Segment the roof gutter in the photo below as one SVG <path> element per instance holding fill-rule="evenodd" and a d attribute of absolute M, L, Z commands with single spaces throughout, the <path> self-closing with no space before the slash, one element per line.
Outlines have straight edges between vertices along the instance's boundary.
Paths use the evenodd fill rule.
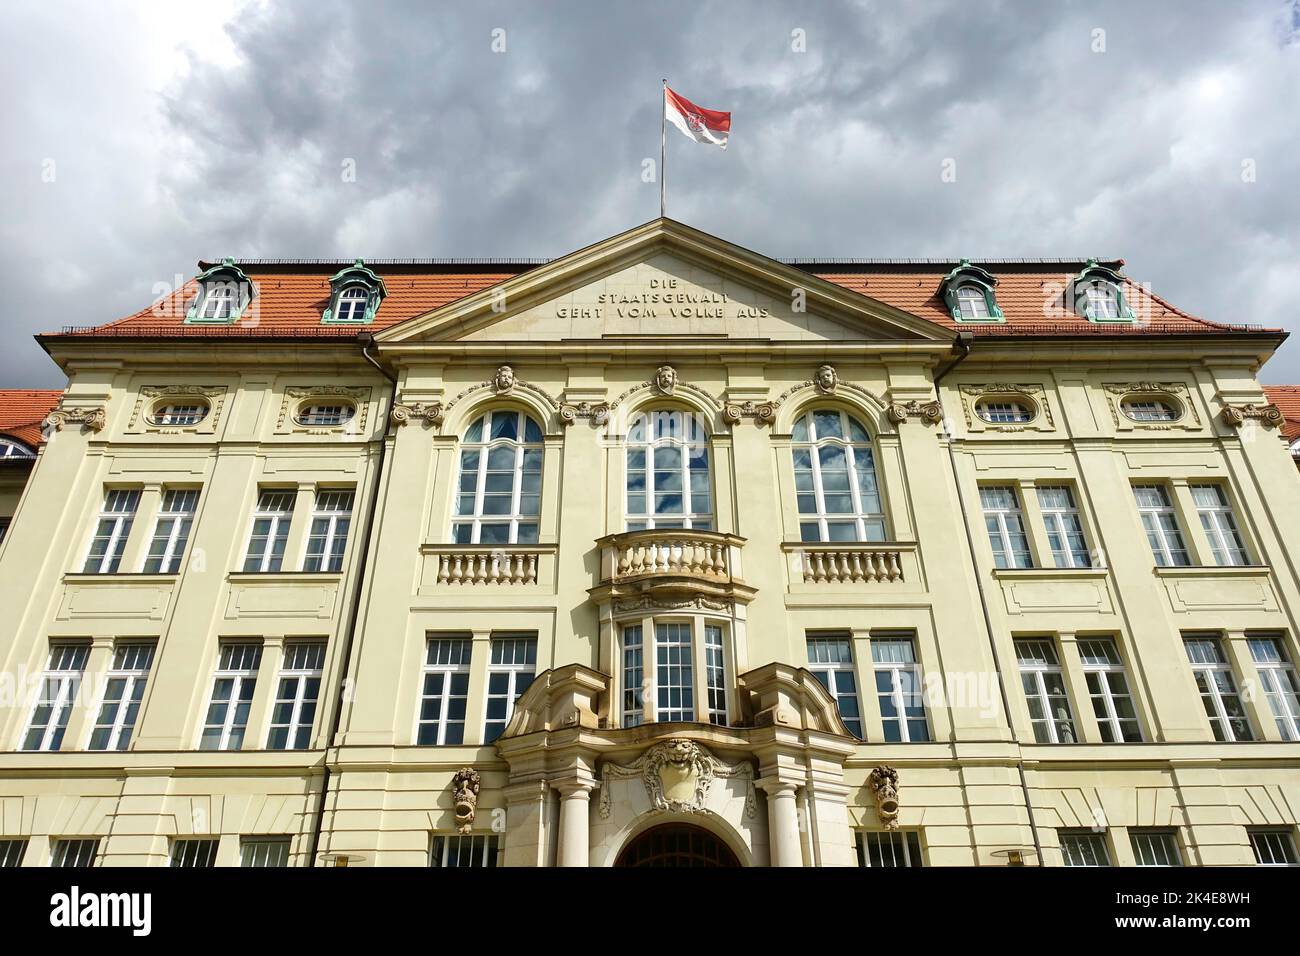
<path fill-rule="evenodd" d="M 354 641 L 357 630 L 364 587 L 366 583 L 371 544 L 386 461 L 388 439 L 394 427 L 389 416 L 384 436 L 380 442 L 378 460 L 371 480 L 372 484 L 363 536 L 358 539 L 362 542 L 361 552 L 358 558 L 356 584 L 349 612 L 348 624 L 344 640 L 342 663 L 339 672 L 338 691 L 331 717 L 328 735 L 325 740 L 325 758 L 319 798 L 313 826 L 308 864 L 315 867 L 323 828 L 323 817 L 332 775 L 329 756 L 340 728 Z M 368 332 L 359 334 L 357 338 L 363 358 L 373 366 L 391 383 L 388 406 L 391 411 L 396 399 L 397 379 L 379 364 L 369 351 L 374 345 L 374 335 Z"/>
<path fill-rule="evenodd" d="M 1034 814 L 1024 766 L 1021 744 L 1011 717 L 1007 684 L 997 650 L 988 597 L 983 577 L 979 570 L 978 558 L 969 518 L 969 513 L 958 472 L 956 456 L 951 435 L 945 424 L 950 470 L 959 506 L 963 528 L 980 601 L 984 626 L 995 670 L 1000 696 L 1012 743 L 1016 750 L 1016 767 L 1038 864 L 1043 865 L 1042 849 Z M 953 344 L 958 354 L 936 373 L 933 380 L 935 388 L 936 399 L 943 411 L 942 394 L 938 387 L 940 381 L 970 355 L 975 337 L 969 330 L 961 330 Z M 945 409 L 942 417 L 945 423 L 949 420 Z"/>

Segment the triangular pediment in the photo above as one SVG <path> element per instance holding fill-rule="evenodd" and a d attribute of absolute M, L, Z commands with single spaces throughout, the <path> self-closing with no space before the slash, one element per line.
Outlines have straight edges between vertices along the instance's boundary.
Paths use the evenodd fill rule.
<path fill-rule="evenodd" d="M 471 341 L 499 342 L 595 340 L 630 337 L 709 337 L 797 342 L 822 341 L 950 341 L 951 334 L 935 324 L 782 263 L 668 219 L 658 219 L 387 329 L 376 337 L 382 343 Z"/>

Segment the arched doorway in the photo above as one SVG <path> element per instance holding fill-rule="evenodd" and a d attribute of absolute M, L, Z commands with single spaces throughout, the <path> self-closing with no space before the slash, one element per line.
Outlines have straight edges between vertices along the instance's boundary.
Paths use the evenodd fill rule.
<path fill-rule="evenodd" d="M 720 838 L 706 829 L 688 824 L 672 823 L 651 828 L 633 839 L 623 848 L 614 865 L 618 867 L 739 867 L 740 863 L 735 854 Z"/>

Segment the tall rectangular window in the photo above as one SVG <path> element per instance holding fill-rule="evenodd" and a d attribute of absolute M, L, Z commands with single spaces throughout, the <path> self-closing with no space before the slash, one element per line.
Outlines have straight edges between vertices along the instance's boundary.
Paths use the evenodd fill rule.
<path fill-rule="evenodd" d="M 1104 834 L 1088 830 L 1063 830 L 1058 831 L 1062 856 L 1066 866 L 1089 867 L 1108 867 L 1112 865 L 1109 855 Z"/>
<path fill-rule="evenodd" d="M 51 867 L 66 868 L 82 868 L 94 866 L 100 844 L 97 838 L 90 839 L 56 839 L 51 841 L 52 846 Z"/>
<path fill-rule="evenodd" d="M 1273 866 L 1295 866 L 1300 865 L 1293 834 L 1289 828 L 1250 828 L 1249 833 L 1252 848 L 1258 865 Z"/>
<path fill-rule="evenodd" d="M 105 494 L 103 505 L 98 517 L 95 533 L 83 567 L 83 572 L 89 574 L 117 573 L 139 503 L 140 491 L 135 489 L 109 489 Z"/>
<path fill-rule="evenodd" d="M 242 748 L 261 658 L 262 646 L 258 643 L 228 643 L 220 646 L 218 665 L 200 742 L 200 750 L 238 750 Z"/>
<path fill-rule="evenodd" d="M 1033 566 L 1028 540 L 1016 490 L 1010 486 L 982 486 L 979 491 L 987 532 L 997 568 L 1028 568 Z"/>
<path fill-rule="evenodd" d="M 1249 647 L 1267 700 L 1280 734 L 1285 741 L 1300 741 L 1300 684 L 1296 670 L 1288 658 L 1280 637 L 1268 635 L 1255 635 L 1248 638 Z"/>
<path fill-rule="evenodd" d="M 255 511 L 243 571 L 248 572 L 280 572 L 296 497 L 295 491 L 279 489 L 264 489 L 260 492 Z"/>
<path fill-rule="evenodd" d="M 57 643 L 51 646 L 35 707 L 29 720 L 21 749 L 31 751 L 56 751 L 60 749 L 70 714 L 83 677 L 90 647 L 85 644 Z"/>
<path fill-rule="evenodd" d="M 1202 701 L 1216 740 L 1221 741 L 1248 741 L 1253 739 L 1250 724 L 1238 692 L 1231 667 L 1225 657 L 1219 636 L 1212 633 L 1184 635 L 1184 645 Z"/>
<path fill-rule="evenodd" d="M 429 638 L 424 666 L 421 705 L 417 729 L 417 743 L 421 745 L 458 745 L 463 744 L 469 683 L 472 639 Z"/>
<path fill-rule="evenodd" d="M 1098 728 L 1104 742 L 1138 742 L 1142 740 L 1140 727 L 1121 658 L 1114 641 L 1110 638 L 1098 637 L 1079 640 L 1078 645 L 1085 678 Z"/>
<path fill-rule="evenodd" d="M 707 623 L 704 628 L 705 640 L 705 669 L 707 698 L 706 705 L 707 721 L 715 725 L 724 726 L 728 724 L 726 693 L 725 651 L 722 626 Z"/>
<path fill-rule="evenodd" d="M 1129 829 L 1129 835 L 1137 866 L 1166 867 L 1183 865 L 1181 854 L 1179 850 L 1175 831 L 1171 829 Z"/>
<path fill-rule="evenodd" d="M 809 669 L 821 682 L 836 702 L 841 719 L 851 734 L 860 739 L 864 739 L 852 652 L 850 640 L 846 637 L 807 637 L 807 648 Z"/>
<path fill-rule="evenodd" d="M 349 532 L 354 495 L 352 490 L 322 490 L 317 493 L 304 566 L 306 572 L 336 572 L 341 570 Z"/>
<path fill-rule="evenodd" d="M 511 635 L 493 638 L 491 642 L 491 657 L 488 669 L 488 681 L 486 715 L 483 743 L 491 743 L 502 735 L 512 715 L 518 697 L 531 685 L 535 675 L 537 639 L 535 635 Z"/>
<path fill-rule="evenodd" d="M 1191 562 L 1171 499 L 1165 486 L 1158 484 L 1143 484 L 1132 486 L 1141 521 L 1157 566 L 1189 566 Z"/>
<path fill-rule="evenodd" d="M 1046 528 L 1055 566 L 1059 568 L 1087 568 L 1093 565 L 1071 488 L 1065 485 L 1055 486 L 1038 486 L 1037 491 L 1038 500 Z"/>
<path fill-rule="evenodd" d="M 919 835 L 916 831 L 856 831 L 855 838 L 858 865 L 866 867 L 922 867 L 923 863 Z"/>
<path fill-rule="evenodd" d="M 656 720 L 662 722 L 695 720 L 693 650 L 691 624 L 684 623 L 656 623 L 655 659 L 656 667 Z"/>
<path fill-rule="evenodd" d="M 218 843 L 217 839 L 173 839 L 170 866 L 174 868 L 210 868 L 215 866 Z"/>
<path fill-rule="evenodd" d="M 1202 526 L 1209 541 L 1216 564 L 1220 566 L 1242 566 L 1250 563 L 1243 541 L 1238 529 L 1232 508 L 1222 487 L 1216 484 L 1192 484 L 1190 488 Z"/>
<path fill-rule="evenodd" d="M 28 844 L 28 839 L 0 839 L 0 868 L 10 868 L 20 866 Z"/>
<path fill-rule="evenodd" d="M 469 834 L 435 835 L 432 840 L 430 855 L 430 867 L 465 868 L 492 867 L 497 866 L 498 840 L 497 835 Z"/>
<path fill-rule="evenodd" d="M 107 676 L 104 694 L 90 739 L 89 749 L 93 751 L 122 751 L 127 749 L 136 723 L 141 702 L 154 656 L 156 646 L 152 643 L 122 643 L 115 648 L 112 664 Z"/>
<path fill-rule="evenodd" d="M 177 572 L 182 564 L 196 509 L 199 493 L 198 489 L 169 489 L 164 492 L 161 506 L 154 528 L 153 535 L 143 569 L 145 573 L 167 574 Z"/>
<path fill-rule="evenodd" d="M 1075 743 L 1077 738 L 1062 670 L 1052 639 L 1016 639 L 1015 647 L 1021 680 L 1029 710 L 1036 741 L 1040 743 Z"/>
<path fill-rule="evenodd" d="M 929 740 L 920 669 L 916 662 L 914 642 L 910 636 L 897 636 L 879 637 L 872 634 L 871 645 L 875 681 L 886 742 L 916 742 Z"/>
<path fill-rule="evenodd" d="M 322 642 L 295 641 L 285 645 L 275 703 L 272 712 L 267 748 L 273 750 L 300 750 L 309 748 L 320 689 L 326 645 Z"/>
<path fill-rule="evenodd" d="M 644 722 L 644 701 L 645 689 L 643 633 L 641 625 L 630 625 L 622 627 L 622 692 L 623 696 L 622 715 L 622 726 L 627 727 L 639 726 Z"/>
<path fill-rule="evenodd" d="M 290 837 L 241 837 L 241 867 L 262 868 L 287 867 L 289 865 Z"/>

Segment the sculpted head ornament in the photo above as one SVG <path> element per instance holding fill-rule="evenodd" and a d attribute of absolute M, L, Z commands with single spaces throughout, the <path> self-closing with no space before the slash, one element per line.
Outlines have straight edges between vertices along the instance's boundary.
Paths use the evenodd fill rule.
<path fill-rule="evenodd" d="M 509 392 L 514 387 L 515 381 L 515 374 L 513 368 L 508 365 L 501 365 L 496 372 L 493 381 L 493 387 L 498 394 Z"/>
<path fill-rule="evenodd" d="M 815 378 L 815 383 L 818 391 L 824 394 L 829 394 L 834 393 L 838 384 L 838 376 L 836 371 L 833 366 L 826 364 L 818 368 Z"/>
<path fill-rule="evenodd" d="M 657 369 L 654 380 L 655 387 L 662 393 L 666 395 L 672 395 L 677 385 L 678 378 L 676 370 L 670 365 L 664 365 Z"/>

